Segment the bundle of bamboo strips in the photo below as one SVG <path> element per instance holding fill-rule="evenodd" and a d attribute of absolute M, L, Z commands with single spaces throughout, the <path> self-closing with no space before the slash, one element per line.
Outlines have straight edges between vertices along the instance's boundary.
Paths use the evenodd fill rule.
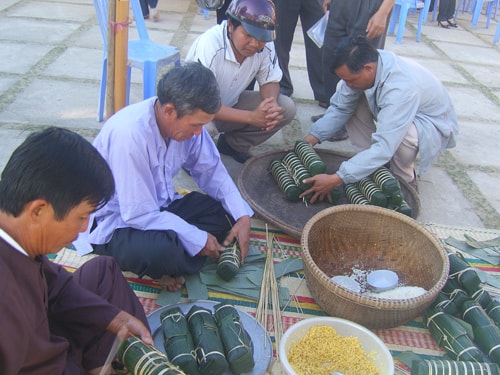
<path fill-rule="evenodd" d="M 273 246 L 274 236 L 269 234 L 267 224 L 266 225 L 266 259 L 263 274 L 262 285 L 260 292 L 258 304 L 256 311 L 256 319 L 263 325 L 267 332 L 274 335 L 276 348 L 279 348 L 279 346 L 282 334 L 282 320 L 279 299 L 279 288 L 274 270 L 273 251 Z M 278 350 L 276 350 L 276 356 L 278 357 Z M 271 314 L 268 312 L 272 310 Z"/>

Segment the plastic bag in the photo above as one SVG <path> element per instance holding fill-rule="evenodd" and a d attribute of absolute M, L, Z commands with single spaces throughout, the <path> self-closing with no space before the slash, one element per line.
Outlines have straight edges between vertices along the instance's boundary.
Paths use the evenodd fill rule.
<path fill-rule="evenodd" d="M 327 24 L 328 23 L 329 11 L 327 11 L 322 18 L 319 19 L 312 27 L 307 30 L 307 34 L 316 45 L 320 48 L 322 47 L 324 41 L 324 37 Z"/>

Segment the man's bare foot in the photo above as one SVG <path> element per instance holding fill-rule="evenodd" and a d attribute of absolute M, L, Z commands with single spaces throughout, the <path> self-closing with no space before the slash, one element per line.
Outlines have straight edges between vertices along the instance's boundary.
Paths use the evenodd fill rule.
<path fill-rule="evenodd" d="M 161 286 L 171 292 L 173 292 L 177 291 L 182 287 L 185 282 L 185 280 L 183 276 L 178 277 L 174 278 L 168 275 L 164 275 L 159 279 L 157 280 L 160 285 Z"/>

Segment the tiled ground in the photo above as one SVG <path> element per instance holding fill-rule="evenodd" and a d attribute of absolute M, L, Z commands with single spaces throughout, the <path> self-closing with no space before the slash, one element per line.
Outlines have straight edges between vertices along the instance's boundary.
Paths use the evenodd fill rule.
<path fill-rule="evenodd" d="M 439 29 L 429 16 L 428 22 L 422 27 L 422 42 L 416 42 L 416 15 L 409 15 L 402 44 L 396 44 L 394 35 L 387 37 L 386 49 L 415 59 L 439 77 L 449 89 L 459 117 L 461 134 L 456 148 L 447 152 L 435 166 L 421 178 L 419 186 L 422 209 L 419 221 L 453 225 L 495 228 L 500 228 L 500 158 L 498 147 L 500 143 L 500 47 L 493 45 L 493 37 L 497 24 L 495 19 L 486 30 L 484 14 L 475 30 L 471 28 L 471 13 L 459 13 L 459 29 Z M 32 129 L 53 125 L 71 128 L 92 139 L 102 125 L 96 121 L 98 94 L 102 60 L 102 40 L 91 1 L 85 0 L 0 0 L 0 170 L 12 151 Z M 214 11 L 206 21 L 199 12 L 194 0 L 160 0 L 161 20 L 157 24 L 147 20 L 150 37 L 154 41 L 179 47 L 182 58 L 197 35 L 216 23 Z M 258 152 L 287 146 L 304 135 L 311 125 L 310 116 L 323 111 L 313 100 L 307 77 L 302 32 L 299 26 L 296 31 L 294 45 L 291 52 L 291 72 L 295 87 L 294 97 L 298 106 L 297 118 L 293 125 L 254 151 Z M 133 70 L 131 94 L 131 103 L 142 99 L 141 72 Z M 350 151 L 349 141 L 336 143 L 326 143 L 321 146 L 337 150 Z M 240 166 L 229 160 L 223 159 L 234 176 Z M 191 182 L 186 176 L 179 175 L 179 182 L 188 187 Z M 129 29 L 130 38 L 137 38 L 133 23 Z"/>

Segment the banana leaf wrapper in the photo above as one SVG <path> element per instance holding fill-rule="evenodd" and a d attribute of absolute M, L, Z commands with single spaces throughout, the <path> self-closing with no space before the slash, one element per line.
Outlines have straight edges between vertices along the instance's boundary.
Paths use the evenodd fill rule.
<path fill-rule="evenodd" d="M 278 185 L 285 195 L 286 199 L 293 202 L 298 202 L 302 199 L 299 196 L 302 191 L 298 186 L 292 176 L 281 161 L 282 160 L 273 160 L 270 164 L 268 168 L 272 175 L 275 181 Z"/>
<path fill-rule="evenodd" d="M 475 340 L 480 348 L 490 357 L 490 359 L 498 365 L 500 365 L 500 328 L 493 324 L 489 326 L 483 326 L 474 328 Z"/>
<path fill-rule="evenodd" d="M 500 326 L 500 301 L 496 300 L 492 300 L 492 302 L 487 306 L 486 311 L 489 317 L 494 321 L 497 326 Z"/>
<path fill-rule="evenodd" d="M 240 374 L 248 372 L 252 370 L 255 364 L 253 356 L 253 345 L 250 337 L 243 327 L 240 317 L 236 309 L 231 304 L 220 303 L 214 307 L 214 315 L 224 347 L 226 356 L 233 374 Z"/>
<path fill-rule="evenodd" d="M 412 217 L 412 208 L 404 199 L 401 204 L 395 208 L 396 211 L 405 215 L 409 217 Z"/>
<path fill-rule="evenodd" d="M 182 370 L 170 362 L 166 356 L 153 347 L 144 344 L 140 339 L 132 337 L 123 341 L 118 350 L 117 357 L 119 361 L 123 363 L 131 375 L 187 375 Z"/>
<path fill-rule="evenodd" d="M 454 302 L 458 309 L 461 309 L 463 303 L 468 300 L 472 299 L 465 290 L 463 290 L 457 280 L 455 279 L 448 278 L 441 292 L 448 296 L 448 298 Z"/>
<path fill-rule="evenodd" d="M 388 168 L 384 167 L 380 167 L 370 176 L 375 183 L 379 186 L 386 195 L 400 194 L 401 192 L 399 183 L 392 173 Z"/>
<path fill-rule="evenodd" d="M 319 174 L 325 173 L 326 169 L 326 165 L 319 156 L 314 149 L 308 142 L 301 140 L 297 140 L 295 144 L 294 151 L 297 155 L 303 164 L 308 170 L 312 176 Z"/>
<path fill-rule="evenodd" d="M 304 165 L 298 156 L 294 151 L 289 151 L 283 156 L 281 160 L 285 167 L 290 173 L 300 189 L 303 191 L 307 190 L 312 187 L 312 183 L 304 183 L 303 180 L 312 177 L 309 171 Z"/>
<path fill-rule="evenodd" d="M 226 281 L 230 281 L 232 279 L 238 274 L 241 263 L 241 252 L 236 241 L 232 246 L 227 247 L 220 255 L 218 261 L 216 271 L 217 275 Z"/>
<path fill-rule="evenodd" d="M 474 294 L 479 288 L 481 281 L 478 275 L 474 269 L 463 259 L 459 256 L 449 252 L 448 256 L 450 263 L 450 267 L 449 278 L 456 279 L 465 291 L 470 295 Z"/>
<path fill-rule="evenodd" d="M 179 307 L 173 307 L 162 312 L 160 318 L 164 342 L 164 346 L 166 354 L 170 361 L 177 366 L 190 375 L 199 375 L 197 358 L 194 349 L 194 344 L 186 318 Z"/>
<path fill-rule="evenodd" d="M 498 368 L 495 364 L 483 362 L 449 361 L 451 360 L 420 360 L 412 362 L 411 371 L 411 375 L 451 375 L 449 374 L 458 375 L 500 375 Z"/>
<path fill-rule="evenodd" d="M 474 345 L 464 326 L 458 322 L 458 319 L 445 313 L 439 309 L 433 308 L 428 310 L 424 314 L 424 321 L 435 342 L 441 347 L 445 349 L 448 354 L 455 360 L 460 361 L 468 361 L 481 362 L 483 355 L 482 351 Z"/>
<path fill-rule="evenodd" d="M 484 289 L 483 288 L 479 288 L 478 290 L 471 295 L 472 299 L 479 303 L 485 310 L 490 304 L 493 301 L 490 294 Z"/>
<path fill-rule="evenodd" d="M 493 324 L 493 322 L 481 305 L 475 301 L 471 300 L 463 303 L 462 309 L 462 319 L 472 325 L 473 328 L 484 326 L 488 326 Z"/>
<path fill-rule="evenodd" d="M 432 304 L 431 307 L 436 307 L 441 309 L 446 313 L 450 315 L 455 315 L 458 313 L 458 309 L 454 301 L 450 300 L 447 295 L 443 294 L 445 293 L 440 292 Z"/>
<path fill-rule="evenodd" d="M 204 375 L 221 375 L 230 367 L 225 357 L 224 349 L 215 320 L 210 310 L 204 308 L 193 304 L 187 315 L 188 324 L 195 346 L 195 351 L 199 367 L 199 372 Z"/>

